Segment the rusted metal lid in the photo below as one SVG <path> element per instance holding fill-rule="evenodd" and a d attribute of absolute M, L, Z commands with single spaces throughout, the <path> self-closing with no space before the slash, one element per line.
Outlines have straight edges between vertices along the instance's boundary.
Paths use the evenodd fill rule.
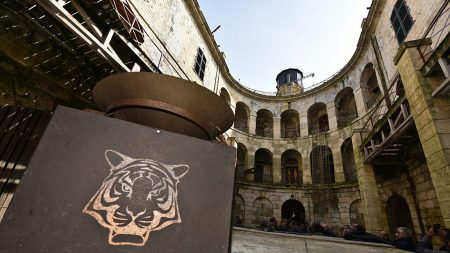
<path fill-rule="evenodd" d="M 132 72 L 112 75 L 103 79 L 97 83 L 93 91 L 93 97 L 96 105 L 108 115 L 120 119 L 156 128 L 199 138 L 210 140 L 229 129 L 233 123 L 234 115 L 229 105 L 221 98 L 209 90 L 193 82 L 166 75 L 144 72 Z"/>

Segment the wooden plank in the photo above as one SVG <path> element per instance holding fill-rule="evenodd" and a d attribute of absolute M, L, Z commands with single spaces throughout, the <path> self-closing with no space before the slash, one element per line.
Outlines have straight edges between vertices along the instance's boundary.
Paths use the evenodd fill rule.
<path fill-rule="evenodd" d="M 386 140 L 386 141 L 379 145 L 378 149 L 376 150 L 368 156 L 367 156 L 365 161 L 363 162 L 367 164 L 372 162 L 376 157 L 378 157 L 383 150 L 384 149 L 388 147 L 392 144 L 397 140 L 401 138 L 404 133 L 411 127 L 415 124 L 411 116 L 409 116 L 397 129 L 397 130 L 390 135 Z"/>
<path fill-rule="evenodd" d="M 432 93 L 432 97 L 436 98 L 442 96 L 444 96 L 450 92 L 450 76 L 446 78 Z"/>

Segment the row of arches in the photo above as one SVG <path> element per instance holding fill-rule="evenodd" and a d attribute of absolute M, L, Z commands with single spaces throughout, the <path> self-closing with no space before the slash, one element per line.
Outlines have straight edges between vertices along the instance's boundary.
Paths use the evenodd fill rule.
<path fill-rule="evenodd" d="M 318 203 L 317 205 L 309 215 L 307 219 L 304 205 L 300 201 L 293 199 L 289 199 L 284 202 L 281 207 L 281 218 L 290 219 L 301 224 L 305 223 L 306 219 L 313 221 L 321 221 L 325 223 L 343 225 L 349 221 L 341 221 L 341 214 L 338 207 L 329 203 Z M 246 210 L 244 198 L 237 193 L 234 197 L 233 217 L 239 217 L 239 221 L 242 223 L 258 224 L 269 219 L 274 216 L 274 204 L 267 198 L 263 197 L 259 197 L 254 200 L 250 210 Z M 386 215 L 391 236 L 393 238 L 398 227 L 408 227 L 414 231 L 414 226 L 410 210 L 407 202 L 401 195 L 395 194 L 386 201 Z M 349 220 L 350 224 L 365 224 L 362 203 L 361 199 L 357 199 L 351 203 L 348 210 L 349 214 Z M 245 221 L 246 213 L 250 211 L 252 220 Z"/>
<path fill-rule="evenodd" d="M 336 113 L 337 127 L 340 128 L 346 126 L 359 116 L 353 90 L 351 87 L 346 87 L 337 93 L 334 102 Z M 363 70 L 361 74 L 360 81 L 361 92 L 364 105 L 366 110 L 370 109 L 381 97 L 381 91 L 373 63 L 368 63 Z M 307 112 L 308 130 L 308 134 L 311 135 L 322 132 L 326 132 L 330 129 L 327 109 L 325 103 L 319 102 L 310 106 Z M 285 111 L 281 114 L 280 131 L 281 138 L 294 138 L 300 136 L 300 125 L 299 114 L 296 110 L 290 109 Z M 255 133 L 257 136 L 273 138 L 273 115 L 271 111 L 266 109 L 262 109 L 256 112 L 256 122 Z M 249 133 L 250 108 L 243 102 L 237 102 L 235 110 L 235 117 L 234 128 Z M 229 104 L 231 103 L 230 95 L 226 89 L 222 88 L 219 95 Z"/>
<path fill-rule="evenodd" d="M 273 183 L 273 172 L 274 168 L 273 159 L 273 155 L 271 151 L 264 148 L 257 149 L 254 155 L 253 167 L 248 162 L 248 150 L 244 144 L 238 142 L 237 149 L 237 157 L 236 168 L 239 180 L 249 180 L 258 183 Z M 329 184 L 335 182 L 335 171 L 332 150 L 326 146 L 315 146 L 310 153 L 310 161 L 312 180 L 312 184 Z M 303 174 L 304 170 L 302 156 L 296 149 L 288 149 L 281 154 L 281 184 L 288 186 L 303 186 Z M 356 169 L 351 138 L 349 138 L 341 145 L 341 151 L 345 181 L 349 182 L 353 182 L 357 180 L 356 173 Z"/>
<path fill-rule="evenodd" d="M 338 206 L 327 203 L 318 203 L 316 208 L 311 208 L 311 213 L 307 214 L 303 203 L 295 199 L 288 199 L 281 205 L 281 217 L 275 217 L 293 221 L 299 224 L 304 224 L 308 221 L 320 221 L 331 224 L 342 225 L 341 220 L 341 215 Z M 272 217 L 274 217 L 274 205 L 267 197 L 259 197 L 254 200 L 250 210 L 246 210 L 246 207 L 244 199 L 241 195 L 237 194 L 234 197 L 233 216 L 241 225 L 245 223 L 252 224 L 259 224 L 263 221 L 267 221 Z M 360 198 L 351 203 L 348 210 L 351 224 L 360 224 L 364 225 L 364 216 Z M 250 216 L 250 220 L 245 220 L 245 218 Z M 248 216 L 246 212 L 250 212 Z"/>
<path fill-rule="evenodd" d="M 343 127 L 350 123 L 353 119 L 357 118 L 356 103 L 354 99 L 352 88 L 347 87 L 338 94 L 335 107 L 338 123 L 338 127 Z M 308 130 L 309 135 L 327 131 L 330 130 L 327 109 L 325 103 L 319 102 L 310 107 L 307 112 Z M 300 137 L 300 119 L 299 114 L 296 110 L 290 109 L 285 111 L 281 114 L 280 125 L 280 134 L 281 138 L 293 138 Z M 274 121 L 272 112 L 266 109 L 259 109 L 256 114 L 256 123 L 255 132 L 256 136 L 273 138 L 273 129 Z M 249 132 L 250 109 L 247 105 L 242 102 L 237 102 L 235 112 L 234 128 L 244 132 Z"/>

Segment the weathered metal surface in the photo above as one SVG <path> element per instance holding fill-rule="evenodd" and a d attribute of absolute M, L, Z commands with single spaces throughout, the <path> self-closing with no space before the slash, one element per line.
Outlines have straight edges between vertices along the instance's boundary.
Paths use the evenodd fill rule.
<path fill-rule="evenodd" d="M 214 93 L 203 87 L 194 83 L 175 77 L 153 73 L 135 72 L 131 73 L 122 73 L 110 76 L 100 81 L 95 87 L 93 93 L 95 102 L 102 110 L 116 118 L 136 123 L 203 139 L 212 139 L 230 128 L 233 122 L 234 116 L 230 106 L 221 98 Z"/>
<path fill-rule="evenodd" d="M 111 252 L 228 252 L 234 171 L 235 150 L 226 146 L 106 117 L 62 107 L 58 107 L 29 165 L 23 180 L 0 226 L 0 252 Z"/>

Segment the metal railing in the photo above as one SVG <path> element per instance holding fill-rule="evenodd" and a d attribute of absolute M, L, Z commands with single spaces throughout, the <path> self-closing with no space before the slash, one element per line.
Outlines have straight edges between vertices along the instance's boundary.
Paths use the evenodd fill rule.
<path fill-rule="evenodd" d="M 450 31 L 450 0 L 446 0 L 441 7 L 432 21 L 430 25 L 425 32 L 421 39 L 422 43 L 426 38 L 431 38 L 431 44 L 426 45 L 419 47 L 419 52 L 421 56 L 424 63 L 427 61 L 434 51 L 440 44 L 444 40 L 446 36 Z"/>
<path fill-rule="evenodd" d="M 253 93 L 260 94 L 260 95 L 269 96 L 288 97 L 298 95 L 305 92 L 312 90 L 320 86 L 321 86 L 332 79 L 341 72 L 343 68 L 342 68 L 327 78 L 318 83 L 312 85 L 304 88 L 303 90 L 299 90 L 298 92 L 294 92 L 287 95 L 283 95 L 279 94 L 277 96 L 277 92 L 270 92 L 257 90 L 249 87 L 239 82 L 238 83 L 241 87 Z"/>
<path fill-rule="evenodd" d="M 404 91 L 400 76 L 397 76 L 394 81 L 391 85 L 388 90 L 384 95 L 385 96 L 380 96 L 380 98 L 368 115 L 367 120 L 362 127 L 363 131 L 362 130 L 361 137 L 363 142 L 369 136 L 371 132 L 376 126 L 379 121 L 387 114 L 394 103 L 400 98 L 404 98 Z"/>

